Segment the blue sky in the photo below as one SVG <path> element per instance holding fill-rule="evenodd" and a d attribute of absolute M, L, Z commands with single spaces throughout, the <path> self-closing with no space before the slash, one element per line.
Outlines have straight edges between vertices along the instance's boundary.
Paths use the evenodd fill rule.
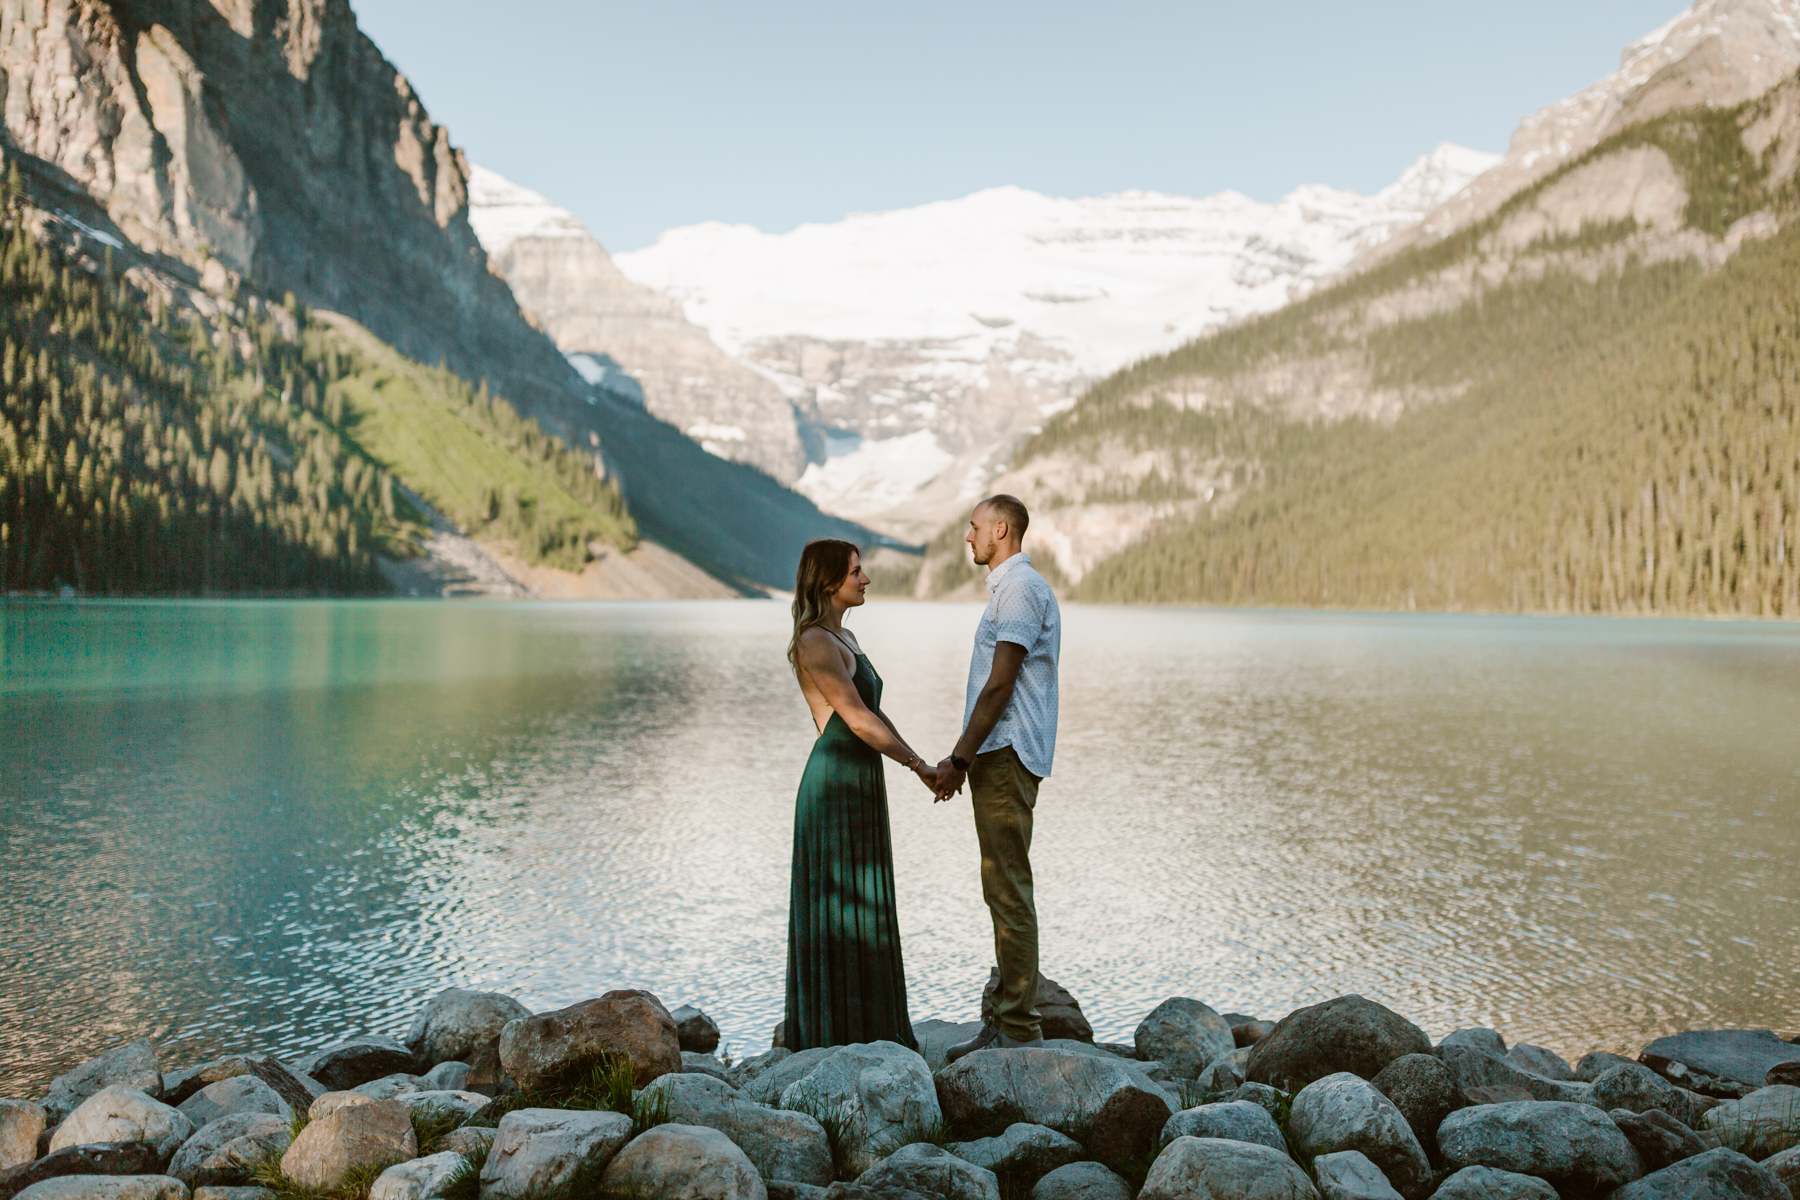
<path fill-rule="evenodd" d="M 569 207 L 615 252 L 648 245 L 662 229 L 711 219 L 775 229 L 957 196 L 1005 183 L 1063 196 L 1142 188 L 1199 195 L 1231 188 L 1267 201 L 1311 181 L 1372 192 L 1441 140 L 1500 151 L 1520 117 L 1612 71 L 1622 47 L 1682 10 L 1679 0 L 1417 0 L 1291 0 L 1287 3 L 1068 3 L 1064 0 L 871 3 L 522 0 L 352 0 L 361 22 L 471 157 Z"/>

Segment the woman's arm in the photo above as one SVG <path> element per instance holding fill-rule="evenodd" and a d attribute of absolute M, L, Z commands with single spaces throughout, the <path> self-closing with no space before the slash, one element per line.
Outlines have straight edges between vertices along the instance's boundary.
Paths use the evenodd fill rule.
<path fill-rule="evenodd" d="M 877 752 L 890 757 L 918 773 L 926 770 L 926 764 L 904 741 L 886 718 L 865 705 L 828 634 L 810 629 L 801 639 L 798 649 L 799 664 L 827 702 L 857 737 Z"/>

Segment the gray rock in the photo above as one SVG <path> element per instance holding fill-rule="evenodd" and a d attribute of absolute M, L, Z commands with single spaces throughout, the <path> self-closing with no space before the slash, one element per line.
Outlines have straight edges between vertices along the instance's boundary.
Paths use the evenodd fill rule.
<path fill-rule="evenodd" d="M 600 1183 L 603 1194 L 655 1196 L 658 1200 L 766 1200 L 766 1188 L 747 1156 L 719 1130 L 700 1126 L 662 1124 L 638 1136 L 620 1150 L 606 1167 Z"/>
<path fill-rule="evenodd" d="M 44 1106 L 25 1100 L 0 1099 L 0 1172 L 28 1163 L 36 1159 L 39 1140 L 48 1127 L 48 1115 Z"/>
<path fill-rule="evenodd" d="M 1565 1060 L 1546 1048 L 1526 1043 L 1512 1045 L 1506 1053 L 1506 1058 L 1520 1068 L 1545 1078 L 1567 1082 L 1576 1080 L 1575 1072 Z"/>
<path fill-rule="evenodd" d="M 620 990 L 558 1010 L 510 1021 L 501 1032 L 498 1053 L 505 1072 L 523 1088 L 555 1087 L 572 1081 L 606 1058 L 619 1058 L 631 1062 L 637 1086 L 642 1087 L 661 1075 L 681 1071 L 680 1045 L 674 1020 L 660 1002 L 647 991 Z"/>
<path fill-rule="evenodd" d="M 1236 1049 L 1230 1026 L 1221 1015 L 1204 1003 L 1187 997 L 1171 997 L 1160 1004 L 1141 1021 L 1133 1036 L 1138 1059 L 1161 1061 L 1179 1078 L 1194 1078 L 1212 1063 Z"/>
<path fill-rule="evenodd" d="M 1144 1088 L 1162 1095 L 1168 1102 L 1172 1111 L 1180 1107 L 1180 1086 L 1165 1077 L 1160 1063 L 1143 1061 L 1134 1058 L 1124 1059 L 1091 1043 L 1069 1039 L 1045 1039 L 1044 1048 L 1096 1058 L 1122 1067 Z"/>
<path fill-rule="evenodd" d="M 804 1052 L 812 1056 L 804 1064 L 788 1068 L 781 1076 L 775 1078 L 774 1073 L 786 1063 L 798 1057 L 793 1051 L 778 1047 L 732 1065 L 727 1071 L 728 1081 L 745 1093 L 746 1097 L 761 1103 L 771 1103 L 779 1097 L 780 1090 L 804 1074 L 824 1053 L 823 1047 Z"/>
<path fill-rule="evenodd" d="M 1800 1147 L 1780 1152 L 1762 1161 L 1761 1166 L 1776 1176 L 1789 1190 L 1795 1200 L 1800 1200 Z"/>
<path fill-rule="evenodd" d="M 1528 1099 L 1592 1104 L 1592 1084 L 1550 1080 L 1523 1070 L 1508 1060 L 1463 1045 L 1440 1046 L 1437 1057 L 1448 1067 L 1457 1086 L 1469 1101 L 1488 1104 Z"/>
<path fill-rule="evenodd" d="M 1074 1163 L 1052 1171 L 1037 1182 L 1030 1195 L 1030 1200 L 1132 1200 L 1133 1194 L 1131 1186 L 1127 1180 L 1100 1163 L 1088 1161 Z"/>
<path fill-rule="evenodd" d="M 1163 1126 L 1157 1142 L 1159 1150 L 1178 1138 L 1183 1136 L 1239 1141 L 1262 1145 L 1286 1153 L 1287 1147 L 1280 1127 L 1272 1115 L 1262 1107 L 1249 1101 L 1238 1100 L 1200 1105 L 1174 1114 Z"/>
<path fill-rule="evenodd" d="M 994 1172 L 966 1161 L 933 1145 L 916 1143 L 904 1147 L 885 1159 L 870 1166 L 856 1181 L 858 1185 L 879 1193 L 900 1189 L 907 1189 L 947 1200 L 1000 1200 L 999 1184 Z"/>
<path fill-rule="evenodd" d="M 336 1188 L 353 1171 L 366 1168 L 381 1169 L 419 1154 L 415 1135 L 406 1107 L 393 1100 L 374 1100 L 367 1103 L 341 1108 L 304 1126 L 281 1157 L 281 1172 L 301 1187 L 322 1190 Z"/>
<path fill-rule="evenodd" d="M 1636 1151 L 1644 1172 L 1653 1172 L 1703 1152 L 1713 1146 L 1684 1124 L 1663 1110 L 1651 1109 L 1640 1114 L 1623 1108 L 1614 1108 L 1608 1114 Z"/>
<path fill-rule="evenodd" d="M 980 1021 L 956 1023 L 935 1019 L 913 1022 L 913 1031 L 921 1053 L 934 1073 L 946 1066 L 946 1053 L 949 1047 L 974 1036 L 983 1028 Z"/>
<path fill-rule="evenodd" d="M 1253 1046 L 1246 1070 L 1246 1079 L 1294 1090 L 1333 1073 L 1348 1072 L 1369 1080 L 1393 1060 L 1405 1054 L 1431 1051 L 1429 1039 L 1416 1025 L 1383 1006 L 1356 995 L 1348 995 L 1294 1011 L 1277 1023 L 1274 1031 Z"/>
<path fill-rule="evenodd" d="M 349 1089 L 372 1099 L 389 1099 L 425 1090 L 429 1085 L 423 1076 L 405 1072 L 399 1072 L 380 1077 Z"/>
<path fill-rule="evenodd" d="M 1604 1073 L 1620 1065 L 1643 1066 L 1634 1059 L 1610 1052 L 1598 1051 L 1584 1055 L 1575 1065 L 1575 1076 L 1579 1081 L 1594 1082 Z"/>
<path fill-rule="evenodd" d="M 1402 1200 L 1400 1193 L 1395 1190 L 1381 1170 L 1367 1156 L 1353 1150 L 1323 1154 L 1314 1159 L 1312 1166 L 1314 1179 L 1322 1200 Z"/>
<path fill-rule="evenodd" d="M 205 1186 L 193 1189 L 193 1200 L 278 1200 L 276 1192 L 271 1189 L 259 1186 Z"/>
<path fill-rule="evenodd" d="M 147 1039 L 139 1039 L 108 1051 L 55 1078 L 43 1103 L 51 1126 L 61 1123 L 84 1101 L 105 1087 L 120 1086 L 136 1090 L 154 1098 L 161 1097 L 162 1082 L 159 1064 L 154 1049 Z"/>
<path fill-rule="evenodd" d="M 962 1139 L 996 1135 L 1017 1121 L 1046 1126 L 1080 1141 L 1095 1159 L 1117 1169 L 1127 1169 L 1152 1149 L 1156 1136 L 1176 1108 L 1162 1091 L 1146 1088 L 1122 1061 L 1102 1052 L 1089 1056 L 1049 1047 L 976 1051 L 940 1071 L 936 1077 L 937 1094 L 950 1130 Z"/>
<path fill-rule="evenodd" d="M 449 1060 L 436 1065 L 422 1077 L 427 1091 L 464 1091 L 470 1076 L 471 1068 L 468 1063 L 455 1060 Z"/>
<path fill-rule="evenodd" d="M 111 1176 L 81 1176 L 71 1175 L 49 1179 L 32 1185 L 18 1194 L 20 1200 L 189 1200 L 189 1189 L 177 1180 L 161 1175 Z"/>
<path fill-rule="evenodd" d="M 1183 1137 L 1175 1140 L 1160 1152 L 1148 1173 L 1137 1200 L 1318 1200 L 1318 1192 L 1302 1168 L 1285 1154 L 1260 1145 L 1226 1140 Z"/>
<path fill-rule="evenodd" d="M 840 1123 L 835 1143 L 840 1167 L 859 1176 L 880 1159 L 942 1125 L 944 1118 L 931 1074 L 920 1054 L 893 1042 L 881 1041 L 832 1047 L 810 1071 L 781 1090 L 780 1108 Z"/>
<path fill-rule="evenodd" d="M 681 1050 L 708 1055 L 717 1049 L 720 1039 L 720 1032 L 715 1022 L 703 1011 L 691 1005 L 683 1005 L 670 1014 L 676 1023 Z"/>
<path fill-rule="evenodd" d="M 376 1102 L 376 1098 L 361 1092 L 350 1090 L 329 1092 L 322 1095 L 313 1101 L 308 1110 L 308 1121 L 317 1121 L 341 1109 Z"/>
<path fill-rule="evenodd" d="M 1497 1058 L 1506 1058 L 1507 1048 L 1504 1038 L 1495 1030 L 1484 1027 L 1469 1027 L 1455 1030 L 1438 1043 L 1438 1049 L 1454 1046 L 1466 1047 Z"/>
<path fill-rule="evenodd" d="M 1264 1020 L 1249 1019 L 1232 1022 L 1231 1028 L 1235 1045 L 1239 1047 L 1253 1046 L 1273 1031 L 1276 1023 Z"/>
<path fill-rule="evenodd" d="M 662 1098 L 669 1122 L 717 1129 L 742 1149 L 766 1183 L 778 1180 L 824 1186 L 833 1180 L 834 1166 L 830 1141 L 819 1121 L 803 1113 L 772 1109 L 749 1101 L 727 1083 L 707 1075 L 682 1073 L 662 1076 L 643 1091 L 643 1097 Z"/>
<path fill-rule="evenodd" d="M 1400 1110 L 1369 1082 L 1345 1071 L 1314 1081 L 1295 1095 L 1287 1129 L 1296 1153 L 1304 1158 L 1353 1149 L 1369 1157 L 1402 1192 L 1412 1193 L 1421 1190 L 1431 1177 L 1431 1167 L 1426 1153 Z"/>
<path fill-rule="evenodd" d="M 797 1183 L 789 1181 L 769 1181 L 765 1180 L 769 1200 L 825 1200 L 829 1193 L 827 1187 Z"/>
<path fill-rule="evenodd" d="M 1780 1040 L 1771 1030 L 1715 1030 L 1693 1031 L 1656 1039 L 1644 1048 L 1639 1060 L 1677 1084 L 1703 1094 L 1735 1099 L 1763 1086 L 1770 1069 L 1780 1063 L 1800 1061 L 1800 1046 Z"/>
<path fill-rule="evenodd" d="M 1592 1103 L 1607 1110 L 1624 1109 L 1637 1113 L 1659 1110 L 1692 1127 L 1697 1127 L 1703 1114 L 1720 1103 L 1716 1098 L 1705 1097 L 1672 1084 L 1650 1068 L 1636 1062 L 1625 1062 L 1599 1074 L 1592 1082 Z"/>
<path fill-rule="evenodd" d="M 1723 1147 L 1735 1150 L 1757 1160 L 1800 1145 L 1800 1087 L 1779 1085 L 1757 1089 L 1740 1099 L 1726 1102 L 1706 1112 L 1701 1119 L 1701 1127 L 1715 1134 Z"/>
<path fill-rule="evenodd" d="M 1046 1039 L 1071 1039 L 1089 1043 L 1093 1042 L 1093 1031 L 1075 998 L 1058 983 L 1040 974 L 1035 999 L 1041 1020 L 1042 1036 Z M 982 996 L 981 1016 L 982 1022 L 992 1022 L 993 1000 L 998 988 L 998 971 L 992 968 Z"/>
<path fill-rule="evenodd" d="M 1067 1136 L 1048 1127 L 1026 1123 L 1014 1123 L 1000 1135 L 964 1142 L 951 1143 L 943 1148 L 958 1158 L 993 1172 L 997 1178 L 1024 1184 L 1031 1184 L 1050 1171 L 1082 1160 L 1085 1153 L 1080 1144 Z"/>
<path fill-rule="evenodd" d="M 439 1138 L 437 1144 L 440 1151 L 451 1151 L 473 1161 L 481 1161 L 490 1153 L 497 1136 L 496 1127 L 464 1125 L 450 1131 Z"/>
<path fill-rule="evenodd" d="M 162 1101 L 179 1106 L 197 1092 L 212 1084 L 233 1078 L 252 1076 L 266 1084 L 296 1113 L 306 1113 L 313 1099 L 327 1090 L 311 1077 L 296 1072 L 270 1055 L 234 1055 L 164 1075 Z"/>
<path fill-rule="evenodd" d="M 414 1116 L 452 1122 L 458 1125 L 470 1119 L 490 1103 L 488 1098 L 477 1093 L 461 1091 L 420 1091 L 392 1097 Z"/>
<path fill-rule="evenodd" d="M 451 1185 L 470 1169 L 470 1161 L 459 1153 L 444 1151 L 391 1166 L 376 1179 L 367 1200 L 439 1200 L 446 1195 Z"/>
<path fill-rule="evenodd" d="M 250 1183 L 252 1171 L 259 1162 L 283 1154 L 293 1140 L 291 1117 L 257 1112 L 240 1112 L 223 1116 L 208 1123 L 183 1143 L 173 1156 L 167 1173 L 192 1188 L 204 1186 L 238 1186 Z"/>
<path fill-rule="evenodd" d="M 419 1066 L 429 1068 L 447 1061 L 469 1061 L 480 1049 L 497 1044 L 502 1029 L 509 1021 L 530 1016 L 530 1011 L 515 999 L 499 993 L 474 991 L 451 987 L 435 995 L 415 1018 L 406 1039 L 407 1045 Z"/>
<path fill-rule="evenodd" d="M 1529 1101 L 1479 1105 L 1450 1114 L 1438 1131 L 1441 1154 L 1451 1166 L 1485 1165 L 1546 1179 L 1561 1191 L 1585 1188 L 1602 1191 L 1636 1179 L 1642 1170 L 1630 1143 L 1604 1112 L 1585 1104 L 1547 1101 Z"/>
<path fill-rule="evenodd" d="M 179 1111 L 136 1089 L 121 1085 L 109 1085 L 89 1096 L 57 1127 L 50 1140 L 49 1150 L 53 1152 L 81 1145 L 126 1142 L 140 1142 L 152 1145 L 164 1162 L 194 1133 L 193 1123 Z"/>
<path fill-rule="evenodd" d="M 1744 1155 L 1726 1148 L 1716 1148 L 1653 1173 L 1614 1192 L 1609 1200 L 1790 1200 L 1790 1193 L 1775 1174 Z"/>
<path fill-rule="evenodd" d="M 242 1113 L 274 1115 L 291 1122 L 295 1111 L 274 1089 L 254 1075 L 244 1074 L 206 1085 L 182 1102 L 178 1109 L 198 1129 L 224 1116 Z"/>
<path fill-rule="evenodd" d="M 1557 1190 L 1544 1180 L 1527 1175 L 1486 1166 L 1476 1165 L 1462 1168 L 1445 1180 L 1433 1194 L 1431 1200 L 1558 1200 Z"/>
<path fill-rule="evenodd" d="M 1236 1048 L 1208 1064 L 1194 1080 L 1194 1086 L 1203 1094 L 1214 1094 L 1229 1093 L 1246 1082 L 1245 1070 L 1251 1047 Z"/>
<path fill-rule="evenodd" d="M 682 1051 L 682 1072 L 704 1074 L 725 1082 L 730 1083 L 730 1072 L 726 1065 L 713 1055 L 689 1051 Z"/>
<path fill-rule="evenodd" d="M 1263 1109 L 1273 1118 L 1283 1119 L 1291 1104 L 1291 1098 L 1288 1094 L 1268 1085 L 1248 1082 L 1238 1087 L 1227 1099 L 1251 1102 Z"/>
<path fill-rule="evenodd" d="M 525 1200 L 573 1186 L 577 1179 L 594 1180 L 632 1136 L 632 1120 L 620 1113 L 547 1109 L 518 1109 L 500 1120 L 492 1148 L 481 1171 L 480 1188 L 481 1200 Z"/>
<path fill-rule="evenodd" d="M 329 1091 L 349 1090 L 391 1074 L 412 1072 L 417 1063 L 409 1048 L 393 1038 L 366 1035 L 347 1039 L 315 1053 L 300 1061 L 300 1072 L 316 1080 Z"/>
<path fill-rule="evenodd" d="M 1394 1060 L 1371 1080 L 1372 1085 L 1390 1100 L 1401 1113 L 1428 1156 L 1435 1161 L 1438 1153 L 1436 1133 L 1444 1118 L 1467 1104 L 1448 1067 L 1433 1054 L 1409 1054 Z"/>
<path fill-rule="evenodd" d="M 74 1147 L 45 1155 L 34 1160 L 0 1172 L 0 1200 L 10 1200 L 20 1192 L 42 1181 L 63 1176 L 90 1176 L 107 1175 L 130 1176 L 157 1174 L 161 1169 L 162 1159 L 155 1147 L 141 1141 Z"/>

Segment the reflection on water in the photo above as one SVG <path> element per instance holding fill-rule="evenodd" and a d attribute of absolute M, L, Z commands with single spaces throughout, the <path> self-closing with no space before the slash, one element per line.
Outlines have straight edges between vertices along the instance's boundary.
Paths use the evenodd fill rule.
<path fill-rule="evenodd" d="M 424 997 L 449 983 L 508 991 L 541 1009 L 627 985 L 707 1008 L 738 1053 L 761 1049 L 781 1012 L 791 803 L 813 730 L 783 662 L 785 612 L 777 604 L 547 605 L 327 603 L 13 604 L 0 607 L 0 1094 L 35 1093 L 53 1072 L 127 1036 L 154 1035 L 171 1063 L 238 1049 L 304 1050 L 347 1031 L 401 1032 Z M 1034 848 L 1046 970 L 1077 993 L 1101 1037 L 1127 1041 L 1138 1017 L 1171 993 L 1266 1016 L 1350 990 L 1385 1001 L 1438 1035 L 1470 1022 L 1564 1050 L 1629 1049 L 1676 1027 L 1800 1022 L 1800 629 L 1747 624 L 1147 611 L 1068 606 L 1058 773 L 1042 790 Z M 967 803 L 934 807 L 917 781 L 890 769 L 902 925 L 914 1016 L 971 1017 L 991 950 Z M 876 603 L 852 618 L 886 682 L 889 713 L 934 758 L 955 740 L 974 608 Z"/>

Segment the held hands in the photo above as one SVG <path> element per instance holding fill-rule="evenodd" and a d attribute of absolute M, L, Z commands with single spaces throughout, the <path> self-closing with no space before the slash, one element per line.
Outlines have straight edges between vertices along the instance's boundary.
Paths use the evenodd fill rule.
<path fill-rule="evenodd" d="M 960 793 L 966 777 L 965 772 L 958 770 L 948 756 L 939 762 L 935 770 L 932 784 L 935 800 L 941 802 L 949 799 L 952 795 Z"/>

